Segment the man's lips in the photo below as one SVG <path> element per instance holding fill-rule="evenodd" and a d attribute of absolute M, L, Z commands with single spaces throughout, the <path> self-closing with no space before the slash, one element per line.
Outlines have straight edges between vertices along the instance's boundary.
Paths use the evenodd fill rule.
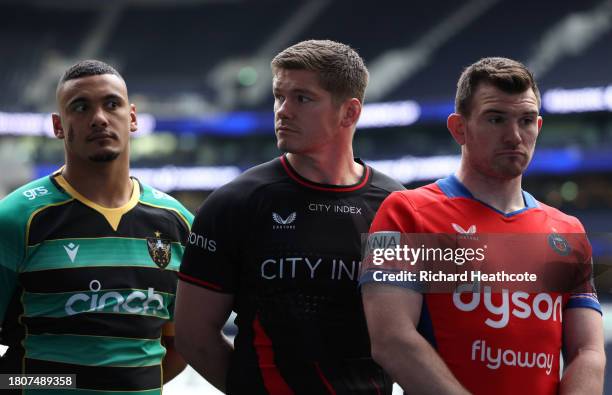
<path fill-rule="evenodd" d="M 502 151 L 497 151 L 497 153 L 495 154 L 502 156 L 526 156 L 526 153 L 522 151 L 518 150 L 500 150 Z"/>
<path fill-rule="evenodd" d="M 100 133 L 95 133 L 91 135 L 87 138 L 87 141 L 94 141 L 106 139 L 116 139 L 116 138 L 115 134 L 111 133 L 103 132 L 98 132 Z"/>
<path fill-rule="evenodd" d="M 283 125 L 279 126 L 277 126 L 276 129 L 277 132 L 282 132 L 295 133 L 296 131 L 296 130 L 290 127 Z"/>

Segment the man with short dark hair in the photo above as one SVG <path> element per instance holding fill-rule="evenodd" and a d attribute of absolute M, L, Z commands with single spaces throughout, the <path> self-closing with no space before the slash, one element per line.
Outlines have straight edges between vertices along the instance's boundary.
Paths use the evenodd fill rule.
<path fill-rule="evenodd" d="M 183 370 L 185 363 L 174 348 L 173 308 L 177 279 L 176 274 L 193 217 L 179 202 L 129 176 L 129 135 L 137 130 L 136 107 L 129 102 L 126 83 L 115 69 L 99 60 L 85 60 L 69 68 L 62 77 L 57 88 L 58 113 L 52 115 L 55 136 L 64 141 L 65 165 L 53 174 L 34 181 L 16 190 L 0 202 L 0 319 L 2 323 L 2 343 L 10 347 L 0 363 L 2 373 L 76 375 L 76 394 L 132 392 L 160 394 L 162 385 Z"/>
<path fill-rule="evenodd" d="M 373 356 L 409 394 L 602 394 L 605 361 L 601 308 L 594 293 L 545 288 L 542 280 L 528 293 L 518 285 L 503 282 L 479 288 L 480 281 L 469 281 L 452 291 L 427 293 L 427 289 L 440 289 L 440 282 L 380 281 L 381 275 L 366 269 L 362 276 L 364 306 L 372 342 Z M 461 148 L 461 164 L 456 174 L 415 190 L 393 193 L 384 201 L 370 229 L 372 243 L 394 236 L 396 240 L 418 234 L 454 234 L 457 245 L 479 243 L 480 234 L 489 242 L 482 269 L 509 258 L 511 264 L 504 267 L 507 273 L 528 262 L 534 271 L 550 262 L 559 265 L 591 266 L 591 251 L 579 220 L 537 201 L 521 188 L 522 176 L 532 157 L 542 121 L 539 115 L 540 95 L 532 73 L 519 62 L 504 58 L 485 58 L 468 67 L 460 77 L 457 89 L 455 112 L 448 117 L 448 129 Z M 495 250 L 496 246 L 503 245 L 503 234 L 517 236 L 522 243 L 512 250 Z M 566 368 L 560 380 L 560 358 L 562 348 Z M 451 263 L 445 263 L 447 271 L 453 272 L 462 270 Z M 565 234 L 583 243 L 568 243 Z"/>
<path fill-rule="evenodd" d="M 181 267 L 177 305 L 177 346 L 188 362 L 216 387 L 229 394 L 391 394 L 392 384 L 377 364 L 373 363 L 357 282 L 360 259 L 361 234 L 366 232 L 378 206 L 391 191 L 403 189 L 399 184 L 353 157 L 352 140 L 361 111 L 368 73 L 362 59 L 350 46 L 335 42 L 310 40 L 299 43 L 284 50 L 272 60 L 275 127 L 278 148 L 286 153 L 279 158 L 255 167 L 213 193 L 198 212 Z M 237 314 L 238 334 L 232 346 L 220 331 L 233 309 Z"/>

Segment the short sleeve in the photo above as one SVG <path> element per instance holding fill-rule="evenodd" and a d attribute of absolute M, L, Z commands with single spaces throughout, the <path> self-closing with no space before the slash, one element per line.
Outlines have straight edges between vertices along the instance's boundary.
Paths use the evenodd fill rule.
<path fill-rule="evenodd" d="M 391 193 L 383 202 L 377 212 L 370 228 L 365 251 L 365 255 L 363 259 L 359 282 L 360 286 L 369 283 L 388 283 L 385 281 L 381 281 L 375 276 L 381 272 L 393 272 L 387 267 L 376 266 L 376 263 L 371 261 L 373 251 L 381 248 L 388 249 L 400 244 L 402 239 L 402 234 L 413 233 L 419 228 L 418 219 L 408 198 L 401 191 Z M 404 282 L 394 281 L 387 284 L 403 287 L 408 285 Z M 414 288 L 411 284 L 408 288 Z"/>
<path fill-rule="evenodd" d="M 577 235 L 572 235 L 578 242 L 581 260 L 578 264 L 577 274 L 573 275 L 581 282 L 577 285 L 581 292 L 576 292 L 569 294 L 567 303 L 564 308 L 590 308 L 602 314 L 602 309 L 598 299 L 594 283 L 593 274 L 594 267 L 593 266 L 592 247 L 586 235 L 586 231 L 578 219 L 574 218 L 576 223 L 576 227 L 578 230 Z"/>
<path fill-rule="evenodd" d="M 412 233 L 416 231 L 417 225 L 416 221 L 417 219 L 413 212 L 412 207 L 408 199 L 404 196 L 404 192 L 392 192 L 383 202 L 378 210 L 370 227 L 370 235 L 378 232 L 393 231 L 403 233 Z"/>
<path fill-rule="evenodd" d="M 196 215 L 191 231 L 188 236 L 179 274 L 181 280 L 215 291 L 226 293 L 234 293 L 237 287 L 239 246 L 240 230 L 244 225 L 239 222 L 241 211 L 235 200 L 228 191 L 221 189 L 212 194 L 204 203 Z"/>
<path fill-rule="evenodd" d="M 6 202 L 0 202 L 0 326 L 4 320 L 7 309 L 17 286 L 18 274 L 19 268 L 24 257 L 24 232 L 16 224 L 13 217 L 15 213 L 7 212 Z"/>

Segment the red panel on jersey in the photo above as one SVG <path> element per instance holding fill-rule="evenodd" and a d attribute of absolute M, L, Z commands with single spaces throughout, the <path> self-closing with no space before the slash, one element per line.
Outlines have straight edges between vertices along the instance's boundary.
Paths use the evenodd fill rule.
<path fill-rule="evenodd" d="M 569 307 L 588 307 L 601 311 L 594 294 L 564 294 L 552 292 L 526 293 L 514 289 L 501 292 L 486 292 L 474 293 L 470 290 L 460 293 L 424 293 L 420 329 L 423 336 L 431 342 L 458 380 L 470 391 L 476 394 L 557 394 L 560 378 L 560 362 L 562 343 L 562 311 Z M 523 191 L 526 208 L 507 215 L 474 198 L 455 177 L 451 177 L 415 190 L 395 192 L 384 201 L 373 222 L 370 232 L 470 234 L 476 237 L 480 234 L 584 234 L 584 229 L 577 219 L 538 202 L 530 195 Z M 585 236 L 585 243 L 573 247 L 581 250 L 579 255 L 590 261 L 591 251 Z M 553 238 L 553 246 L 543 241 L 541 249 L 562 248 Z M 362 278 L 362 283 L 374 280 Z"/>

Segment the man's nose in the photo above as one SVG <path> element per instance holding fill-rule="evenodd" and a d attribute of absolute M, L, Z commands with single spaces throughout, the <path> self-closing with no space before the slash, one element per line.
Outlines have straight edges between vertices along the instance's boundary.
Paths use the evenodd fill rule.
<path fill-rule="evenodd" d="M 515 146 L 521 143 L 522 141 L 521 129 L 521 125 L 517 122 L 511 122 L 509 128 L 504 135 L 504 141 L 508 144 Z"/>
<path fill-rule="evenodd" d="M 285 100 L 281 103 L 278 103 L 276 107 L 276 116 L 281 119 L 287 119 L 291 117 L 292 111 L 290 103 L 289 105 L 289 100 Z"/>
<path fill-rule="evenodd" d="M 90 122 L 90 126 L 95 128 L 104 127 L 108 126 L 108 120 L 107 115 L 103 108 L 100 106 L 101 107 L 96 107 L 92 116 L 92 118 Z"/>

